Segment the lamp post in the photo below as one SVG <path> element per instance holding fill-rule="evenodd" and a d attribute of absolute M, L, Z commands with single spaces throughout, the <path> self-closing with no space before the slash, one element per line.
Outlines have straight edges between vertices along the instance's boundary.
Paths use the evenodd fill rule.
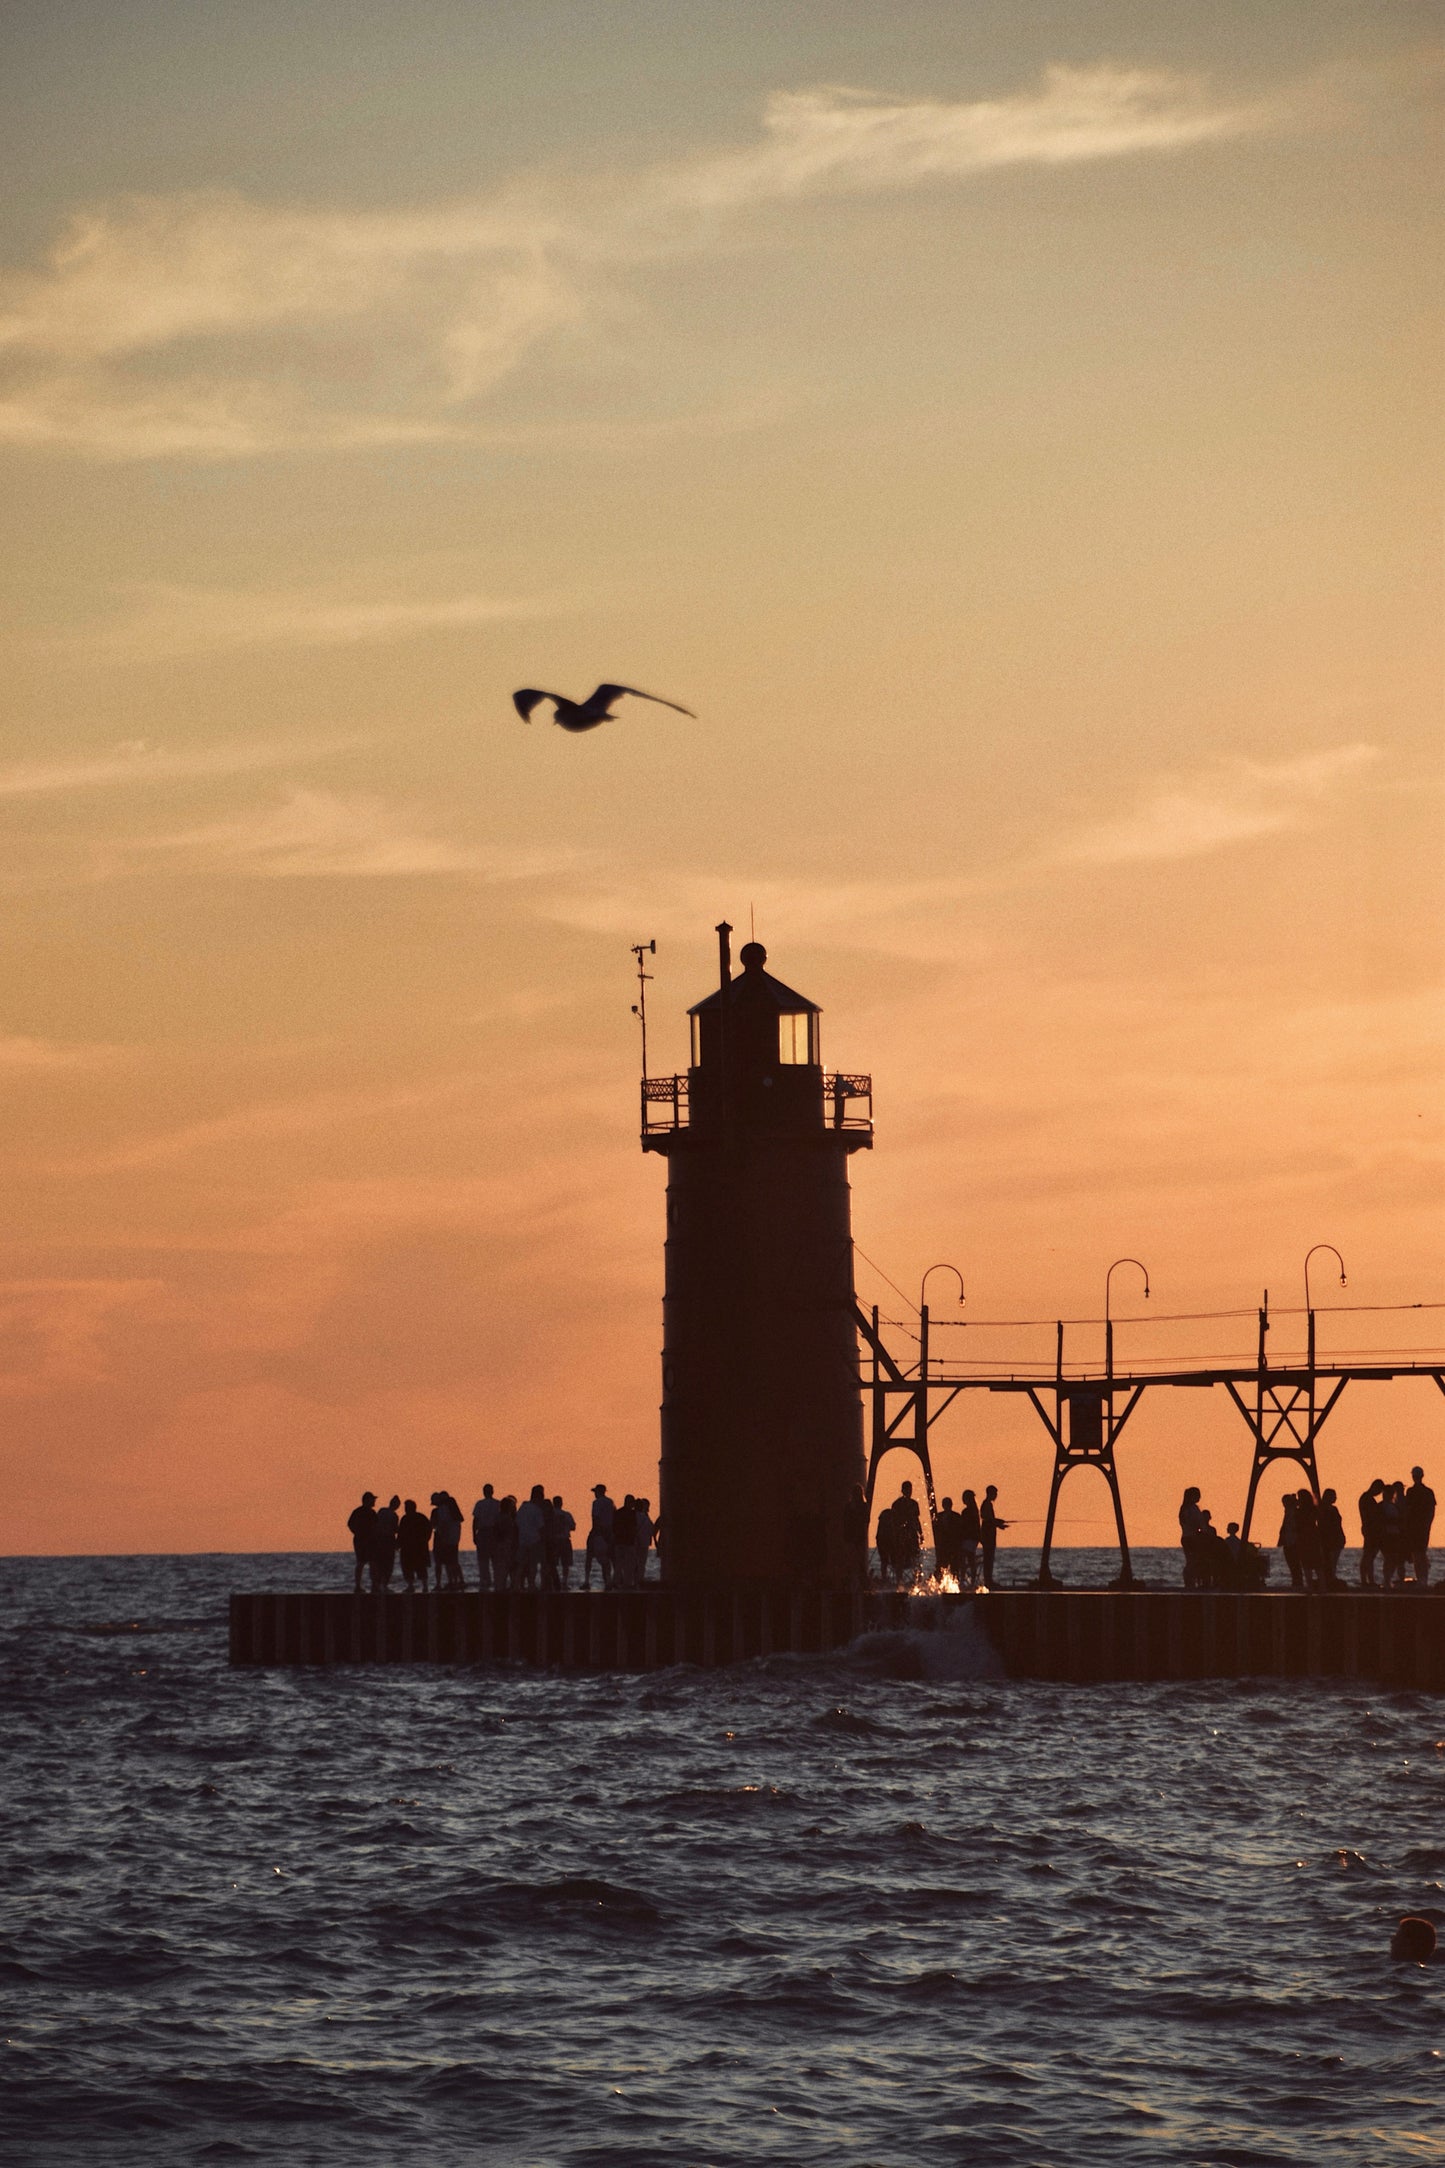
<path fill-rule="evenodd" d="M 1141 1261 L 1133 1257 L 1124 1257 L 1113 1261 L 1106 1274 L 1106 1370 L 1110 1399 L 1112 1408 L 1113 1354 L 1113 1329 L 1111 1313 L 1111 1285 L 1113 1272 L 1125 1265 L 1133 1265 L 1142 1273 L 1144 1280 L 1144 1298 L 1149 1300 L 1150 1286 L 1148 1271 Z"/>
<path fill-rule="evenodd" d="M 929 1357 L 928 1352 L 928 1310 L 926 1304 L 926 1288 L 928 1279 L 935 1270 L 945 1270 L 953 1273 L 958 1282 L 958 1302 L 962 1306 L 966 1299 L 962 1274 L 956 1266 L 946 1263 L 935 1263 L 923 1272 L 920 1288 L 919 1314 L 920 1318 L 920 1376 L 926 1385 L 928 1378 Z"/>
<path fill-rule="evenodd" d="M 1332 1255 L 1340 1268 L 1339 1283 L 1342 1287 L 1347 1285 L 1346 1272 L 1341 1254 L 1333 1244 L 1321 1243 L 1313 1245 L 1306 1255 L 1304 1262 L 1304 1278 L 1306 1299 L 1307 1325 L 1308 1367 L 1312 1373 L 1315 1366 L 1315 1315 L 1311 1300 L 1310 1279 L 1310 1264 L 1314 1255 L 1323 1251 Z"/>

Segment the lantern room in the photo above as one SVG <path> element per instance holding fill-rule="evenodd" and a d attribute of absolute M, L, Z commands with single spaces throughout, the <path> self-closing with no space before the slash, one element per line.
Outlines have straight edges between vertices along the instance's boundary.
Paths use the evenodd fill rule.
<path fill-rule="evenodd" d="M 748 941 L 740 950 L 741 975 L 727 984 L 725 1012 L 723 990 L 716 991 L 690 1009 L 692 1069 L 712 1072 L 725 1064 L 739 1074 L 761 1077 L 780 1068 L 821 1067 L 820 1009 L 765 970 L 768 952 L 760 942 Z"/>

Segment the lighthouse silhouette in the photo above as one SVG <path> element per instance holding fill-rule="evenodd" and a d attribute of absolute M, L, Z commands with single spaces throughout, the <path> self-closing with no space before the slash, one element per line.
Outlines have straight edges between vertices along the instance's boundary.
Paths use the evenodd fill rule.
<path fill-rule="evenodd" d="M 842 1507 L 864 1474 L 862 1414 L 854 1300 L 848 1157 L 872 1145 L 871 1078 L 822 1068 L 818 1006 L 768 973 L 764 946 L 751 940 L 740 951 L 741 974 L 731 972 L 730 925 L 719 925 L 719 988 L 691 1008 L 691 1062 L 684 1076 L 643 1078 L 642 1147 L 667 1158 L 660 1520 L 663 1578 L 678 1588 L 757 1582 L 841 1585 L 847 1577 Z"/>

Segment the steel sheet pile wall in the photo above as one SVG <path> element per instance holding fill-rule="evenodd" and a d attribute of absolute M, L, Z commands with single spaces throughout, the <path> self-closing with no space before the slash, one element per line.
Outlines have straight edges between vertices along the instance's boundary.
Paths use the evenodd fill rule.
<path fill-rule="evenodd" d="M 982 1598 L 912 1599 L 897 1595 L 738 1587 L 732 1590 L 554 1595 L 523 1593 L 372 1597 L 330 1593 L 234 1594 L 230 1607 L 230 1661 L 237 1666 L 399 1662 L 512 1663 L 592 1670 L 646 1670 L 684 1662 L 710 1668 L 780 1653 L 819 1654 L 841 1649 L 868 1631 L 956 1631 L 968 1608 L 1010 1676 L 1078 1681 L 1161 1680 L 1254 1676 L 1358 1677 L 1445 1692 L 1445 1597 L 1362 1594 L 1332 1596 L 1203 1594 L 1192 1592 L 998 1592 Z"/>

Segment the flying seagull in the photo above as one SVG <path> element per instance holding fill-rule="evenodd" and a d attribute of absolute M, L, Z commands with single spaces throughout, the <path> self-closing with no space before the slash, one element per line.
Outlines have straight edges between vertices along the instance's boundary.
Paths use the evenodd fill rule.
<path fill-rule="evenodd" d="M 628 695 L 654 701 L 696 719 L 694 712 L 662 698 L 622 684 L 601 683 L 585 701 L 577 702 L 555 693 L 533 688 L 516 690 L 512 697 L 517 711 L 524 721 L 530 721 L 532 712 L 538 703 L 549 700 L 554 704 L 554 722 L 569 732 L 581 733 L 615 718 L 611 705 L 620 696 Z"/>

